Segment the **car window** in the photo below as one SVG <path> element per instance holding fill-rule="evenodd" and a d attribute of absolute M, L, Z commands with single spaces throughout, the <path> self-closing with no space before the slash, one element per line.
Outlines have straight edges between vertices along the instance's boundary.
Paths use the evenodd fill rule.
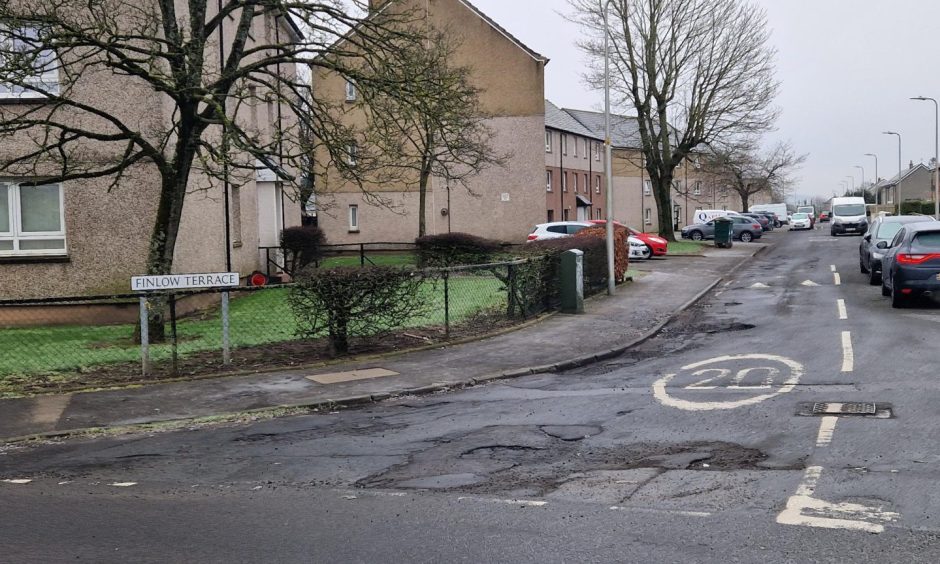
<path fill-rule="evenodd" d="M 919 250 L 934 252 L 940 251 L 940 232 L 933 231 L 931 232 L 923 232 L 917 233 L 912 241 L 912 248 Z"/>
<path fill-rule="evenodd" d="M 837 205 L 833 207 L 833 211 L 836 215 L 843 216 L 858 216 L 865 215 L 866 211 L 866 206 L 863 204 L 844 204 L 842 205 Z"/>
<path fill-rule="evenodd" d="M 873 236 L 874 239 L 889 241 L 891 241 L 898 232 L 902 229 L 902 224 L 894 222 L 889 222 L 885 223 L 881 223 L 878 227 L 877 232 Z"/>
<path fill-rule="evenodd" d="M 558 225 L 560 226 L 549 226 L 546 230 L 553 233 L 566 234 L 567 234 L 567 231 L 566 226 L 562 225 Z"/>
<path fill-rule="evenodd" d="M 704 225 L 710 227 L 714 226 L 714 221 L 710 221 Z"/>
<path fill-rule="evenodd" d="M 901 229 L 895 236 L 890 245 L 891 248 L 899 246 L 905 235 L 905 230 Z"/>
<path fill-rule="evenodd" d="M 567 233 L 571 235 L 573 235 L 586 228 L 586 226 L 582 225 L 571 225 L 567 226 Z"/>

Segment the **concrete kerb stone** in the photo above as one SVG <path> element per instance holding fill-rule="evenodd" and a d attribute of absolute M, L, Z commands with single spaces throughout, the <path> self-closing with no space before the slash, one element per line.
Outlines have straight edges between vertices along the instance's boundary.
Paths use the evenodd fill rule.
<path fill-rule="evenodd" d="M 282 410 L 299 409 L 313 411 L 329 411 L 369 404 L 407 395 L 428 395 L 446 390 L 457 390 L 491 382 L 542 373 L 553 373 L 586 366 L 621 355 L 630 349 L 651 339 L 680 314 L 696 304 L 750 259 L 769 249 L 771 245 L 767 245 L 758 249 L 729 269 L 725 275 L 714 280 L 706 287 L 676 309 L 660 323 L 637 338 L 623 345 L 592 355 L 585 356 L 554 364 L 522 368 L 500 373 L 479 376 L 463 381 L 437 384 L 387 393 L 360 395 L 322 401 L 285 404 L 245 411 L 217 414 L 214 417 L 260 414 Z M 90 432 L 95 429 L 76 429 L 72 430 L 62 430 L 0 440 L 7 444 L 29 441 L 64 438 Z M 124 427 L 129 430 L 176 421 L 182 422 L 189 421 L 196 422 L 200 418 L 186 418 L 188 419 L 155 421 L 144 424 Z"/>

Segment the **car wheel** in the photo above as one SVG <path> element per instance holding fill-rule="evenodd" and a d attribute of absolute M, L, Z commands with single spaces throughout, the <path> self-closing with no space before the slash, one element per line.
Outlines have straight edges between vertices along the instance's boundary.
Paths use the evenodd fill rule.
<path fill-rule="evenodd" d="M 885 283 L 884 279 L 882 276 L 881 288 L 881 292 L 882 296 L 887 297 L 891 295 L 891 291 L 887 287 Z"/>
<path fill-rule="evenodd" d="M 873 269 L 869 269 L 869 285 L 874 286 L 878 285 L 882 282 L 882 278 L 881 274 Z"/>
<path fill-rule="evenodd" d="M 894 280 L 892 285 L 891 294 L 891 303 L 892 307 L 897 309 L 905 307 L 907 300 L 905 297 L 903 297 L 897 286 L 896 280 Z"/>
<path fill-rule="evenodd" d="M 645 258 L 648 259 L 652 258 L 653 254 L 653 249 L 648 245 L 646 245 Z"/>
<path fill-rule="evenodd" d="M 704 237 L 703 238 L 703 233 L 700 231 L 694 231 L 690 234 L 690 238 L 694 241 L 702 241 Z"/>
<path fill-rule="evenodd" d="M 830 235 L 833 237 L 837 237 L 838 235 L 835 230 L 830 229 Z"/>
<path fill-rule="evenodd" d="M 752 241 L 753 240 L 753 236 L 750 232 L 746 231 L 743 231 L 740 236 L 740 240 L 744 243 L 748 243 Z"/>

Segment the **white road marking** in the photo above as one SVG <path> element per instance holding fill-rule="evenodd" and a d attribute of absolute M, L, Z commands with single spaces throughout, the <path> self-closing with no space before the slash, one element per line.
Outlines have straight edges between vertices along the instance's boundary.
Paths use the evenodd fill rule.
<path fill-rule="evenodd" d="M 844 373 L 854 371 L 854 355 L 852 343 L 851 334 L 849 331 L 843 331 L 842 336 L 843 362 L 841 371 Z"/>
<path fill-rule="evenodd" d="M 750 286 L 750 288 L 755 289 L 766 289 L 771 287 L 767 285 L 759 282 Z"/>
<path fill-rule="evenodd" d="M 837 299 L 837 306 L 840 320 L 847 320 L 848 318 L 846 306 L 844 299 Z"/>
<path fill-rule="evenodd" d="M 832 416 L 828 416 L 822 418 L 822 419 L 817 437 L 816 446 L 821 447 L 828 446 L 832 441 L 836 426 L 838 422 L 838 417 Z"/>
<path fill-rule="evenodd" d="M 817 466 L 807 468 L 795 495 L 788 499 L 786 508 L 776 519 L 778 524 L 816 527 L 820 528 L 854 530 L 872 533 L 883 533 L 884 525 L 873 521 L 887 522 L 896 520 L 901 516 L 897 513 L 885 511 L 880 508 L 850 503 L 830 503 L 813 497 L 823 469 Z M 851 519 L 845 517 L 856 517 Z"/>
<path fill-rule="evenodd" d="M 837 270 L 836 265 L 830 265 L 831 272 L 835 273 Z"/>
<path fill-rule="evenodd" d="M 114 487 L 131 487 L 137 485 L 137 482 L 117 482 L 109 484 L 109 486 Z"/>
<path fill-rule="evenodd" d="M 32 482 L 32 479 L 4 479 L 3 482 L 5 483 L 17 485 L 23 485 L 28 484 Z"/>
<path fill-rule="evenodd" d="M 517 505 L 529 507 L 541 507 L 547 505 L 548 502 L 544 501 L 530 500 L 506 499 L 492 499 L 472 497 L 458 497 L 457 500 L 460 501 L 468 500 L 511 505 Z"/>
<path fill-rule="evenodd" d="M 839 274 L 837 273 L 835 273 L 833 274 L 834 278 L 834 283 L 836 286 L 840 286 L 841 284 L 841 278 Z"/>
<path fill-rule="evenodd" d="M 660 513 L 669 515 L 673 515 L 695 517 L 711 517 L 713 514 L 709 512 L 680 510 L 662 509 L 643 507 L 615 506 L 611 506 L 609 509 L 613 511 L 631 511 L 653 513 Z"/>
<path fill-rule="evenodd" d="M 654 396 L 662 405 L 688 411 L 728 410 L 757 404 L 781 394 L 791 392 L 795 387 L 804 373 L 804 367 L 799 363 L 788 358 L 774 355 L 752 354 L 722 356 L 682 367 L 681 371 L 690 371 L 715 363 L 749 360 L 776 361 L 790 368 L 790 376 L 782 384 L 779 389 L 773 392 L 739 400 L 720 402 L 697 402 L 680 399 L 670 396 L 667 390 L 667 385 L 676 378 L 677 374 L 669 374 L 656 381 L 653 385 Z M 700 381 L 696 385 L 700 386 L 708 381 Z M 699 386 L 699 390 L 712 389 Z M 696 371 L 693 375 L 701 374 Z"/>
<path fill-rule="evenodd" d="M 806 280 L 800 285 L 807 287 L 817 287 L 820 285 L 810 280 Z"/>

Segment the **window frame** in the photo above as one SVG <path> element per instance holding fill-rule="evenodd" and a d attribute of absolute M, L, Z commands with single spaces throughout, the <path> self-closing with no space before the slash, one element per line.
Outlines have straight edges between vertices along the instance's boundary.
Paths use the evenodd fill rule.
<path fill-rule="evenodd" d="M 562 154 L 563 156 L 567 156 L 568 152 L 568 138 L 567 134 L 562 133 L 564 134 L 561 134 L 561 144 Z"/>
<path fill-rule="evenodd" d="M 347 79 L 345 85 L 345 102 L 354 102 L 358 100 L 358 90 L 355 83 L 351 80 Z"/>
<path fill-rule="evenodd" d="M 17 182 L 8 180 L 0 180 L 0 186 L 7 187 L 7 200 L 9 231 L 0 232 L 0 241 L 7 242 L 12 242 L 12 249 L 8 250 L 0 249 L 0 258 L 17 257 L 68 256 L 68 240 L 66 232 L 64 192 L 62 183 L 36 184 L 36 186 L 54 186 L 58 189 L 59 223 L 60 229 L 56 231 L 26 232 L 22 230 L 22 200 L 20 191 L 23 182 Z M 33 249 L 23 250 L 19 248 L 22 241 L 59 241 L 60 239 L 63 244 L 61 249 Z"/>
<path fill-rule="evenodd" d="M 702 183 L 701 181 L 695 181 L 695 182 L 693 190 L 693 195 L 696 196 L 700 196 L 702 193 L 701 189 Z"/>
<path fill-rule="evenodd" d="M 352 168 L 357 167 L 359 159 L 359 144 L 354 141 L 347 144 L 347 165 Z"/>
<path fill-rule="evenodd" d="M 356 233 L 360 232 L 360 228 L 359 213 L 358 215 L 359 208 L 358 204 L 349 204 L 348 209 L 348 231 L 351 233 Z"/>
<path fill-rule="evenodd" d="M 12 92 L 13 88 L 26 88 L 22 86 L 6 84 L 0 81 L 0 85 L 5 86 L 9 91 L 5 92 L 0 88 L 0 100 L 22 100 L 26 101 L 43 100 L 49 95 L 58 95 L 60 91 L 60 78 L 58 56 L 54 49 L 42 49 L 49 53 L 49 61 L 43 64 L 41 72 L 23 81 L 31 86 L 21 92 Z M 38 39 L 40 28 L 32 26 L 21 26 L 21 30 L 29 29 L 35 31 Z M 10 37 L 4 37 L 3 31 L 0 29 L 0 43 L 12 41 Z"/>
<path fill-rule="evenodd" d="M 651 208 L 645 208 L 644 217 L 644 221 L 645 225 L 652 225 L 652 219 Z"/>
<path fill-rule="evenodd" d="M 546 170 L 546 192 L 553 192 L 553 170 Z"/>
<path fill-rule="evenodd" d="M 652 194 L 652 185 L 651 180 L 647 179 L 644 182 L 643 192 L 645 196 L 651 196 Z"/>
<path fill-rule="evenodd" d="M 565 171 L 562 175 L 562 192 L 568 193 L 568 171 Z"/>
<path fill-rule="evenodd" d="M 545 138 L 545 149 L 546 153 L 552 153 L 553 147 L 553 135 L 551 131 L 546 131 Z"/>

